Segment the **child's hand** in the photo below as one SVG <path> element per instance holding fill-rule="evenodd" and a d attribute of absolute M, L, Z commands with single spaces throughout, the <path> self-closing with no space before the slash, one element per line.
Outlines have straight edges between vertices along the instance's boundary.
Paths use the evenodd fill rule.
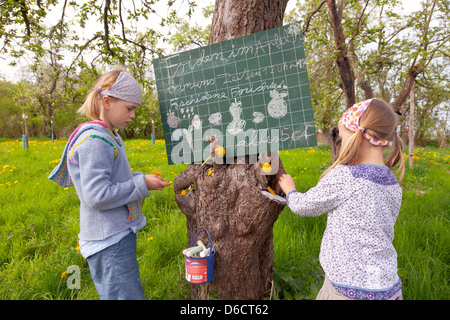
<path fill-rule="evenodd" d="M 171 185 L 171 181 L 166 181 L 163 177 L 156 175 L 152 174 L 148 174 L 144 176 L 144 178 L 145 182 L 148 189 L 149 190 L 161 190 L 165 188 L 166 187 Z"/>
<path fill-rule="evenodd" d="M 291 176 L 288 174 L 283 174 L 279 179 L 279 185 L 282 189 L 285 194 L 287 195 L 288 193 L 289 192 L 296 189 L 295 183 Z"/>

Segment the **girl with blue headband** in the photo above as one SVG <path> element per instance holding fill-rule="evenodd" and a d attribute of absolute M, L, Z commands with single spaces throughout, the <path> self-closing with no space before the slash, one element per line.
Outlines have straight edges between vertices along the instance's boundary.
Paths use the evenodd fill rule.
<path fill-rule="evenodd" d="M 136 254 L 136 232 L 145 226 L 146 219 L 142 212 L 142 200 L 149 196 L 149 190 L 161 190 L 171 184 L 160 176 L 131 171 L 122 139 L 115 129 L 122 129 L 131 123 L 142 100 L 142 91 L 138 82 L 128 73 L 121 69 L 115 69 L 101 76 L 79 111 L 93 120 L 79 126 L 71 135 L 66 145 L 60 162 L 48 178 L 62 187 L 74 186 L 80 201 L 80 223 L 79 244 L 81 253 L 88 261 L 90 272 L 100 299 L 110 300 L 127 299 L 145 299 L 141 282 Z"/>

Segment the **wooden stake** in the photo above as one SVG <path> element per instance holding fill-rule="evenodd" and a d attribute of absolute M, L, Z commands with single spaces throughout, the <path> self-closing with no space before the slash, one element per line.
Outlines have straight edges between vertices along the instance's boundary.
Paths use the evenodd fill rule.
<path fill-rule="evenodd" d="M 410 93 L 410 107 L 409 128 L 409 168 L 411 169 L 413 168 L 414 142 L 414 84 L 413 82 L 412 87 Z"/>
<path fill-rule="evenodd" d="M 152 144 L 155 144 L 155 131 L 154 124 L 154 120 L 152 120 Z"/>
<path fill-rule="evenodd" d="M 23 113 L 22 117 L 23 119 L 24 128 L 22 140 L 23 140 L 23 149 L 27 149 L 29 148 L 28 137 L 28 123 L 27 121 L 28 117 L 27 113 Z"/>
<path fill-rule="evenodd" d="M 51 119 L 51 138 L 53 144 L 54 142 L 54 133 L 53 126 L 53 122 Z"/>

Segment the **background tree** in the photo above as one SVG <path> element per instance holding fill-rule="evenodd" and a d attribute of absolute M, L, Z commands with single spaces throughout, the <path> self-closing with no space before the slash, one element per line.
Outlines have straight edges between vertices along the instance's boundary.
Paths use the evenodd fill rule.
<path fill-rule="evenodd" d="M 153 58 L 163 55 L 164 51 L 159 47 L 162 34 L 149 27 L 141 28 L 137 25 L 139 20 L 159 19 L 160 25 L 170 27 L 176 24 L 176 3 L 187 2 L 189 16 L 196 4 L 191 1 L 169 1 L 167 16 L 159 14 L 156 9 L 157 1 L 143 0 L 126 2 L 119 0 L 98 1 L 94 0 L 79 2 L 65 0 L 59 3 L 55 1 L 33 1 L 29 2 L 19 1 L 2 1 L 0 25 L 1 53 L 8 54 L 14 59 L 13 64 L 26 61 L 31 72 L 28 80 L 39 85 L 41 90 L 37 92 L 39 107 L 39 112 L 34 113 L 42 123 L 42 128 L 32 134 L 49 136 L 50 121 L 54 117 L 59 120 L 67 114 L 77 118 L 76 111 L 81 104 L 79 98 L 83 99 L 88 89 L 101 74 L 109 69 L 119 66 L 124 67 L 141 83 L 144 92 L 143 103 L 137 115 L 139 122 L 123 131 L 126 137 L 142 137 L 151 133 L 151 120 L 155 121 L 157 130 L 161 135 L 162 131 L 151 62 Z M 55 119 L 56 135 L 65 135 L 73 129 L 73 123 L 57 123 Z M 58 12 L 56 22 L 47 15 L 49 11 Z M 72 32 L 77 28 L 82 28 L 83 32 Z M 51 74 L 51 77 L 43 77 L 44 74 Z M 43 74 L 43 66 L 47 69 Z M 47 83 L 41 83 L 44 78 Z M 86 73 L 91 74 L 85 78 Z"/>
<path fill-rule="evenodd" d="M 391 102 L 395 110 L 402 114 L 403 130 L 407 130 L 403 120 L 408 118 L 409 106 L 407 101 L 412 83 L 416 82 L 416 92 L 422 92 L 438 88 L 429 86 L 418 89 L 426 82 L 422 79 L 442 79 L 435 82 L 448 85 L 448 81 L 441 77 L 447 78 L 450 74 L 448 56 L 450 39 L 449 28 L 449 6 L 440 1 L 422 1 L 420 10 L 407 14 L 398 12 L 401 1 L 345 0 L 310 0 L 302 3 L 288 15 L 288 20 L 301 20 L 303 25 L 307 58 L 315 117 L 317 125 L 326 135 L 331 127 L 336 124 L 341 113 L 353 104 L 355 100 L 361 100 L 376 96 Z M 445 104 L 436 103 L 436 109 L 445 109 Z M 419 98 L 415 101 L 420 104 L 426 103 Z M 424 130 L 429 130 L 425 127 L 420 128 Z M 441 74 L 436 73 L 437 68 Z"/>
<path fill-rule="evenodd" d="M 341 112 L 343 93 L 339 85 L 340 79 L 335 64 L 335 53 L 334 44 L 332 40 L 333 36 L 329 23 L 328 14 L 326 10 L 326 0 L 320 1 L 309 1 L 303 2 L 297 1 L 297 6 L 285 16 L 285 23 L 292 23 L 298 21 L 302 22 L 303 35 L 305 39 L 304 43 L 306 55 L 309 81 L 311 90 L 311 97 L 313 106 L 315 122 L 317 127 L 323 134 L 323 143 L 328 144 L 329 142 L 330 129 L 334 126 Z"/>
<path fill-rule="evenodd" d="M 406 120 L 409 116 L 409 103 L 401 103 L 414 77 L 416 92 L 428 97 L 441 95 L 432 92 L 448 88 L 449 68 L 449 8 L 445 1 L 424 0 L 419 10 L 406 14 L 399 11 L 402 1 L 372 0 L 299 0 L 296 6 L 285 18 L 285 22 L 302 21 L 305 40 L 305 46 L 316 124 L 324 134 L 326 143 L 330 129 L 337 121 L 339 116 L 348 105 L 337 60 L 343 58 L 346 76 L 353 78 L 355 100 L 361 100 L 372 95 L 379 96 L 393 103 L 402 114 L 402 132 L 407 130 Z M 208 43 L 209 28 L 203 28 L 188 20 L 189 15 L 196 6 L 196 2 L 184 0 L 170 1 L 164 10 L 159 9 L 161 1 L 140 0 L 126 1 L 113 0 L 60 1 L 41 1 L 2 1 L 0 21 L 0 58 L 10 56 L 15 60 L 11 63 L 24 62 L 28 64 L 24 80 L 36 83 L 42 65 L 50 66 L 58 77 L 57 86 L 64 86 L 64 100 L 55 96 L 53 107 L 45 106 L 46 110 L 58 110 L 52 116 L 63 118 L 76 115 L 76 106 L 68 107 L 66 103 L 78 99 L 78 95 L 87 93 L 85 89 L 103 72 L 116 66 L 126 66 L 142 84 L 149 97 L 155 96 L 151 62 L 153 58 Z M 432 122 L 430 116 L 440 114 L 440 119 L 445 119 L 445 103 L 427 99 L 427 105 L 419 96 L 416 103 L 418 125 Z M 415 133 L 422 144 L 448 129 L 445 124 L 438 128 L 416 127 Z M 142 137 L 148 130 L 148 119 L 142 116 L 138 120 L 144 122 L 126 130 L 125 137 Z M 48 136 L 49 111 L 39 114 L 42 128 L 36 127 L 36 134 Z M 247 24 L 242 23 L 241 29 L 266 25 L 260 9 Z M 158 106 L 155 99 L 149 98 L 150 105 L 143 105 L 142 111 L 158 114 Z M 54 122 L 59 135 L 64 135 L 71 130 L 70 124 Z M 339 26 L 341 30 L 339 41 L 345 50 L 336 50 L 335 30 Z M 224 34 L 234 32 L 239 33 L 237 24 L 228 30 L 211 30 Z M 332 27 L 330 16 L 330 7 L 340 22 Z M 146 26 L 147 21 L 159 21 L 159 30 Z M 174 49 L 162 49 L 162 41 L 172 45 Z M 158 133 L 162 133 L 161 124 L 156 117 Z M 185 4 L 188 10 L 181 13 L 180 4 Z M 213 6 L 208 6 L 205 13 L 211 15 Z M 84 32 L 74 32 L 81 27 Z M 233 8 L 229 14 L 237 14 Z"/>
<path fill-rule="evenodd" d="M 2 80 L 0 82 L 0 116 L 2 124 L 0 127 L 0 137 L 13 138 L 20 137 L 22 134 L 21 124 L 22 118 L 22 113 L 17 111 L 22 110 L 22 101 L 19 99 L 15 99 L 16 94 L 19 90 L 19 85 Z"/>

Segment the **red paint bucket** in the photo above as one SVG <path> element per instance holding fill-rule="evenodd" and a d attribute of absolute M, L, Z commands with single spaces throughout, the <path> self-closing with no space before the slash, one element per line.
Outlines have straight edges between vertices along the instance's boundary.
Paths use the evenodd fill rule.
<path fill-rule="evenodd" d="M 187 281 L 193 284 L 204 284 L 209 282 L 212 280 L 213 276 L 214 260 L 215 250 L 212 249 L 212 240 L 209 231 L 205 229 L 208 234 L 209 238 L 209 248 L 210 252 L 209 256 L 203 257 L 189 257 L 185 255 L 185 268 L 186 272 L 185 277 Z M 198 235 L 204 230 L 200 230 L 196 235 L 193 240 L 190 247 L 193 247 Z"/>

